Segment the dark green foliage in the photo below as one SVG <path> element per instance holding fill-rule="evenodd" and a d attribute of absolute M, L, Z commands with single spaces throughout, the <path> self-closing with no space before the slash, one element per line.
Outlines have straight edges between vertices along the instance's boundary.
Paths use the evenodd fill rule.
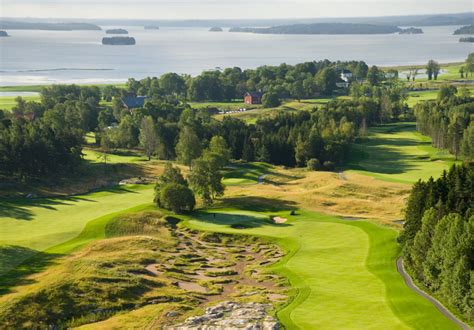
<path fill-rule="evenodd" d="M 439 74 L 441 69 L 439 63 L 433 60 L 430 60 L 427 65 L 426 68 L 426 72 L 428 76 L 428 80 L 433 80 L 431 79 L 437 80 L 437 78 Z"/>
<path fill-rule="evenodd" d="M 308 159 L 307 165 L 307 169 L 313 171 L 317 171 L 321 169 L 322 167 L 320 161 L 317 159 L 313 158 L 309 160 Z"/>
<path fill-rule="evenodd" d="M 431 137 L 433 145 L 437 148 L 449 149 L 449 151 L 457 157 L 462 156 L 469 160 L 474 159 L 473 138 L 472 132 L 474 123 L 471 120 L 474 114 L 474 100 L 470 97 L 468 93 L 458 93 L 456 87 L 452 86 L 446 86 L 441 88 L 436 101 L 429 101 L 418 104 L 415 108 L 415 113 L 417 121 L 417 129 L 423 134 Z"/>
<path fill-rule="evenodd" d="M 414 185 L 406 209 L 404 230 L 399 239 L 403 246 L 406 264 L 413 277 L 427 289 L 455 308 L 468 319 L 473 320 L 474 303 L 472 294 L 473 290 L 474 250 L 474 170 L 466 166 L 453 166 L 449 172 L 445 173 L 437 180 L 421 181 Z"/>
<path fill-rule="evenodd" d="M 277 94 L 273 92 L 267 92 L 269 93 L 265 93 L 262 98 L 262 103 L 264 107 L 269 108 L 280 106 L 281 102 Z"/>
<path fill-rule="evenodd" d="M 345 62 L 332 62 L 325 60 L 301 63 L 296 65 L 282 64 L 278 66 L 262 66 L 255 69 L 243 70 L 237 67 L 227 68 L 222 71 L 206 71 L 194 77 L 186 75 L 181 76 L 175 73 L 168 73 L 160 77 L 146 78 L 139 81 L 130 79 L 124 92 L 128 95 L 145 95 L 155 100 L 161 99 L 170 102 L 182 99 L 200 102 L 204 101 L 229 101 L 243 98 L 244 94 L 249 91 L 261 90 L 265 93 L 275 93 L 279 99 L 289 98 L 298 99 L 312 98 L 321 95 L 332 95 L 336 87 L 336 82 L 340 81 L 339 75 L 342 70 L 348 70 L 354 73 L 356 79 L 366 79 L 368 67 L 366 63 L 357 61 Z M 380 75 L 380 81 L 384 75 Z"/>
<path fill-rule="evenodd" d="M 155 202 L 159 207 L 163 207 L 161 200 L 161 191 L 164 186 L 171 183 L 187 186 L 188 184 L 182 174 L 180 169 L 176 167 L 173 167 L 171 163 L 167 163 L 164 170 L 163 174 L 159 177 L 158 181 L 155 186 Z"/>
<path fill-rule="evenodd" d="M 458 29 L 454 32 L 454 35 L 461 35 L 465 34 L 466 35 L 470 35 L 474 34 L 474 25 L 467 25 L 469 26 L 464 26 Z"/>
<path fill-rule="evenodd" d="M 206 157 L 202 157 L 193 161 L 192 171 L 189 175 L 189 183 L 195 193 L 201 197 L 205 204 L 211 204 L 215 198 L 223 195 L 225 187 L 222 183 L 223 176 L 220 172 L 216 162 L 211 159 Z"/>
<path fill-rule="evenodd" d="M 160 203 L 163 208 L 170 210 L 177 214 L 185 212 L 189 212 L 193 211 L 196 203 L 195 199 L 194 194 L 187 186 L 181 184 L 173 183 L 168 183 L 161 187 L 160 192 Z"/>

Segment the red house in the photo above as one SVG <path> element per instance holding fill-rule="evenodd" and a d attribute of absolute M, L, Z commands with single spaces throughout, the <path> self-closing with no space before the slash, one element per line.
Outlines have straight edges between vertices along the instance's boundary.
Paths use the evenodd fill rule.
<path fill-rule="evenodd" d="M 256 104 L 260 104 L 262 103 L 262 99 L 263 93 L 259 92 L 247 92 L 244 97 L 244 100 L 245 104 L 250 104 L 248 105 Z"/>

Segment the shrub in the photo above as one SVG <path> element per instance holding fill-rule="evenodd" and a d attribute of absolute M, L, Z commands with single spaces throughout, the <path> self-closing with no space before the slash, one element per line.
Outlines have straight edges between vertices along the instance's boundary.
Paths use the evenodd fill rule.
<path fill-rule="evenodd" d="M 319 160 L 315 158 L 311 158 L 313 159 L 308 160 L 307 165 L 307 169 L 311 171 L 317 171 L 321 169 L 321 164 Z"/>
<path fill-rule="evenodd" d="M 194 194 L 191 189 L 181 184 L 172 183 L 168 183 L 161 189 L 160 196 L 160 202 L 162 207 L 166 209 L 170 210 L 177 214 L 185 212 L 189 212 L 193 211 L 196 203 Z"/>
<path fill-rule="evenodd" d="M 329 161 L 325 161 L 323 164 L 323 166 L 326 170 L 331 171 L 333 171 L 335 167 L 335 164 L 333 162 Z"/>
<path fill-rule="evenodd" d="M 270 108 L 279 106 L 281 103 L 279 98 L 277 94 L 272 92 L 268 92 L 270 93 L 265 93 L 262 98 L 262 103 L 265 108 Z"/>

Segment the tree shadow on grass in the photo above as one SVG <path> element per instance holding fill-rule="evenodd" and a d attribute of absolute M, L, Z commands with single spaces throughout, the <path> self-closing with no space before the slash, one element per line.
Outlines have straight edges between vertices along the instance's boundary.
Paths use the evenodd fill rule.
<path fill-rule="evenodd" d="M 292 201 L 288 201 L 277 199 L 264 197 L 246 196 L 241 197 L 235 197 L 223 198 L 219 206 L 225 207 L 229 207 L 245 211 L 252 211 L 264 213 L 271 212 L 281 212 L 286 211 L 290 212 L 297 208 L 297 204 Z"/>
<path fill-rule="evenodd" d="M 196 217 L 199 221 L 211 224 L 225 226 L 235 229 L 242 229 L 240 230 L 258 228 L 266 226 L 279 227 L 286 227 L 292 225 L 284 223 L 278 224 L 271 220 L 270 216 L 264 217 L 253 216 L 246 214 L 219 213 L 205 212 L 199 212 Z"/>
<path fill-rule="evenodd" d="M 9 293 L 12 287 L 34 283 L 33 279 L 28 278 L 28 276 L 42 271 L 52 264 L 55 259 L 61 256 L 57 254 L 51 254 L 34 250 L 19 246 L 0 246 L 0 296 Z"/>
<path fill-rule="evenodd" d="M 350 154 L 350 160 L 343 170 L 359 170 L 382 174 L 403 174 L 418 167 L 413 163 L 423 161 L 430 161 L 429 155 L 412 155 L 402 152 L 403 148 L 430 145 L 430 142 L 425 142 L 407 138 L 388 138 L 370 137 L 354 145 Z M 392 128 L 398 132 L 405 130 L 413 130 L 409 127 L 396 127 Z M 387 128 L 382 132 L 387 134 Z"/>
<path fill-rule="evenodd" d="M 33 220 L 33 213 L 31 208 L 41 208 L 54 211 L 57 210 L 57 206 L 64 205 L 72 205 L 75 203 L 84 202 L 97 203 L 97 201 L 89 198 L 87 196 L 76 196 L 62 197 L 48 198 L 26 199 L 28 198 L 20 199 L 19 198 L 13 199 L 0 199 L 0 224 L 2 217 L 13 218 L 19 220 Z M 120 186 L 116 186 L 105 189 L 99 189 L 94 192 L 101 192 L 117 194 L 136 193 L 136 191 Z"/>

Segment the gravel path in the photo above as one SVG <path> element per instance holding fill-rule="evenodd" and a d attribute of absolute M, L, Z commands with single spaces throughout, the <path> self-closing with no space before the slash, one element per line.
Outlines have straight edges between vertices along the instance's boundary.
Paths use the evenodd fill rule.
<path fill-rule="evenodd" d="M 403 259 L 400 257 L 397 261 L 397 268 L 398 272 L 402 275 L 407 286 L 420 295 L 429 301 L 444 315 L 449 319 L 459 326 L 462 330 L 471 330 L 471 327 L 460 320 L 447 309 L 437 300 L 416 286 L 410 276 L 406 271 L 403 264 Z"/>

